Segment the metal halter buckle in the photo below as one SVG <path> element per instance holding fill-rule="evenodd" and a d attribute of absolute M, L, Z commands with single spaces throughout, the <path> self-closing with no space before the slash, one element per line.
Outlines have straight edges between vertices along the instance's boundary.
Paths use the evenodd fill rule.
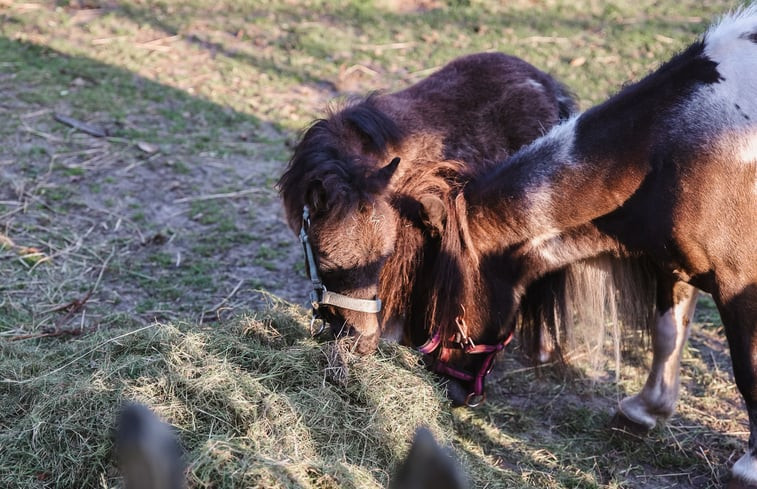
<path fill-rule="evenodd" d="M 486 401 L 486 394 L 484 386 L 485 377 L 491 372 L 496 354 L 505 348 L 512 338 L 515 331 L 511 330 L 504 340 L 491 345 L 483 344 L 476 345 L 468 333 L 468 326 L 464 318 L 465 308 L 461 305 L 463 313 L 454 320 L 458 331 L 451 333 L 449 340 L 466 354 L 481 354 L 485 355 L 483 363 L 474 373 L 454 367 L 448 363 L 446 354 L 452 347 L 446 345 L 439 326 L 432 329 L 433 334 L 426 343 L 417 348 L 423 355 L 430 355 L 438 349 L 439 353 L 433 361 L 431 369 L 435 372 L 470 384 L 470 389 L 465 400 L 465 405 L 472 408 L 479 406 Z"/>
<path fill-rule="evenodd" d="M 481 394 L 476 394 L 475 392 L 471 392 L 466 396 L 465 405 L 470 408 L 475 408 L 483 404 L 486 400 L 486 392 L 482 392 Z"/>

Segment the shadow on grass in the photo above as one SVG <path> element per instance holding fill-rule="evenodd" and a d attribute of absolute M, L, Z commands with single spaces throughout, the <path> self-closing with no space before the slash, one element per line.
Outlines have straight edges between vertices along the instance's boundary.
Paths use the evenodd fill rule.
<path fill-rule="evenodd" d="M 92 116 L 96 114 L 103 119 L 111 137 L 134 137 L 135 128 L 124 127 L 121 123 L 127 114 L 141 114 L 153 117 L 157 127 L 136 128 L 140 136 L 167 134 L 176 134 L 190 142 L 193 137 L 203 138 L 203 132 L 213 133 L 214 126 L 219 128 L 245 123 L 257 128 L 264 122 L 276 125 L 276 121 L 263 121 L 257 117 L 192 96 L 182 91 L 150 80 L 123 69 L 87 58 L 67 55 L 47 47 L 0 37 L 0 49 L 3 55 L 0 71 L 11 76 L 11 81 L 0 81 L 4 89 L 9 91 L 22 102 L 52 109 L 66 109 L 74 113 Z M 1 106 L 8 112 L 21 108 L 7 99 Z M 191 115 L 201 114 L 206 118 L 201 125 L 192 124 Z"/>
<path fill-rule="evenodd" d="M 168 36 L 176 36 L 214 56 L 222 55 L 294 83 L 313 84 L 333 97 L 340 94 L 340 84 L 333 65 L 371 59 L 385 65 L 405 55 L 431 57 L 432 67 L 456 56 L 482 49 L 477 42 L 467 49 L 450 49 L 451 38 L 437 44 L 431 38 L 440 35 L 449 38 L 457 36 L 480 37 L 488 50 L 495 46 L 528 59 L 533 47 L 528 39 L 537 38 L 544 40 L 590 35 L 618 43 L 618 38 L 634 38 L 642 50 L 656 35 L 669 36 L 683 33 L 693 41 L 709 18 L 697 23 L 683 16 L 651 14 L 632 22 L 624 20 L 634 11 L 610 5 L 593 13 L 578 11 L 564 5 L 542 6 L 526 9 L 492 10 L 483 5 L 463 5 L 406 13 L 363 2 L 306 2 L 296 7 L 274 5 L 267 8 L 231 4 L 160 6 L 124 3 L 108 9 L 109 13 L 127 19 L 139 25 L 148 25 Z M 384 52 L 380 45 L 396 45 L 396 33 L 409 33 L 409 45 L 417 46 L 401 56 L 391 49 Z M 502 45 L 503 32 L 516 32 L 522 45 Z M 555 55 L 570 63 L 573 53 L 559 53 Z M 354 44 L 356 38 L 372 40 L 361 45 Z M 439 45 L 429 53 L 425 52 L 435 44 Z M 353 31 L 356 35 L 342 35 Z M 248 28 L 256 32 L 247 34 Z"/>
<path fill-rule="evenodd" d="M 288 251 L 297 241 L 278 214 L 279 206 L 273 184 L 285 162 L 278 157 L 286 150 L 280 124 L 196 97 L 128 71 L 84 57 L 67 55 L 50 48 L 0 37 L 0 90 L 6 95 L 0 102 L 0 135 L 3 139 L 0 157 L 0 229 L 21 246 L 35 246 L 54 258 L 31 270 L 8 248 L 0 246 L 0 330 L 35 329 L 39 324 L 56 325 L 66 313 L 50 309 L 80 298 L 97 282 L 98 288 L 88 301 L 85 329 L 118 312 L 146 319 L 200 315 L 202 308 L 212 307 L 235 287 L 229 282 L 249 284 L 247 305 L 259 302 L 252 289 L 262 287 L 281 293 L 275 284 L 297 281 Z M 55 121 L 56 112 L 102 127 L 108 132 L 108 138 L 94 138 Z M 199 194 L 240 193 L 239 198 L 191 201 Z M 284 254 L 274 266 L 257 260 L 272 249 Z M 230 278 L 241 266 L 246 268 L 243 276 Z"/>
<path fill-rule="evenodd" d="M 724 340 L 714 341 L 709 331 L 696 327 L 682 369 L 684 392 L 673 417 L 645 435 L 630 434 L 611 427 L 618 400 L 635 393 L 613 383 L 588 380 L 582 370 L 571 367 L 561 373 L 552 369 L 530 370 L 508 376 L 507 371 L 521 366 L 511 358 L 497 366 L 502 376 L 496 384 L 490 386 L 490 399 L 484 408 L 467 413 L 457 425 L 466 438 L 479 440 L 485 454 L 517 473 L 528 486 L 561 487 L 704 488 L 719 488 L 728 478 L 731 464 L 743 451 L 747 435 L 738 432 L 746 426 L 746 418 L 740 397 L 733 398 L 732 378 L 726 370 L 716 377 L 709 369 L 728 366 L 728 353 Z M 640 375 L 646 375 L 646 370 L 641 366 Z"/>

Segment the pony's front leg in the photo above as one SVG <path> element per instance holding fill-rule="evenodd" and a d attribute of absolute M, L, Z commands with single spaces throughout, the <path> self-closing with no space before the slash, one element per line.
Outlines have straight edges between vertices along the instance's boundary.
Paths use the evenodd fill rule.
<path fill-rule="evenodd" d="M 654 427 L 658 419 L 666 419 L 673 414 L 679 395 L 680 373 L 680 364 L 682 352 L 689 335 L 689 326 L 694 313 L 698 293 L 697 289 L 683 282 L 673 282 L 669 279 L 660 277 L 657 290 L 657 300 L 658 314 L 656 323 L 652 332 L 653 356 L 651 369 L 645 384 L 640 393 L 623 399 L 620 403 L 616 423 L 627 428 L 631 428 L 635 431 L 647 431 Z"/>
<path fill-rule="evenodd" d="M 728 489 L 757 489 L 757 282 L 742 288 L 737 288 L 737 292 L 730 294 L 720 293 L 715 297 L 725 329 L 729 345 L 735 381 L 745 401 L 750 427 L 750 434 L 747 451 L 732 467 L 732 478 L 728 485 Z"/>

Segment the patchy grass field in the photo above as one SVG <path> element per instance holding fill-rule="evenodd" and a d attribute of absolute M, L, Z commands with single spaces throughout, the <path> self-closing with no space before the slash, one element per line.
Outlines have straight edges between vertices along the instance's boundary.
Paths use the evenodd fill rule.
<path fill-rule="evenodd" d="M 120 482 L 110 459 L 109 430 L 119 402 L 130 397 L 144 401 L 177 426 L 188 452 L 192 487 L 376 487 L 384 485 L 417 425 L 426 424 L 454 448 L 476 487 L 539 488 L 718 488 L 747 443 L 746 415 L 733 382 L 720 320 L 711 301 L 703 298 L 683 367 L 682 399 L 677 416 L 641 440 L 618 434 L 607 427 L 618 399 L 641 388 L 649 358 L 629 354 L 616 382 L 613 370 L 596 380 L 585 374 L 579 362 L 571 372 L 535 371 L 522 364 L 514 348 L 493 373 L 488 404 L 474 411 L 450 410 L 412 352 L 386 344 L 374 358 L 357 360 L 342 352 L 349 371 L 334 366 L 339 344 L 315 342 L 306 336 L 302 304 L 306 289 L 299 245 L 286 227 L 273 185 L 286 164 L 293 139 L 333 99 L 367 91 L 398 89 L 423 78 L 457 55 L 495 49 L 520 56 L 570 85 L 584 109 L 606 98 L 626 81 L 638 79 L 695 38 L 712 19 L 735 5 L 733 1 L 455 0 L 153 1 L 149 0 L 28 2 L 0 0 L 0 293 L 0 487 L 118 487 Z M 90 125 L 99 138 L 60 122 L 67 117 Z"/>

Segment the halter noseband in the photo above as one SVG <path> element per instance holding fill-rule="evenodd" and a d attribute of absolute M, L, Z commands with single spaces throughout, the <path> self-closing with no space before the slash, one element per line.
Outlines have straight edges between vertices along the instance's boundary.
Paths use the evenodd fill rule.
<path fill-rule="evenodd" d="M 374 314 L 380 312 L 382 305 L 380 298 L 374 300 L 354 298 L 327 290 L 319 275 L 314 253 L 309 240 L 308 232 L 310 225 L 310 216 L 309 209 L 306 204 L 303 208 L 303 219 L 299 237 L 304 249 L 305 263 L 313 288 L 310 294 L 310 301 L 312 309 L 311 329 L 317 319 L 322 319 L 319 310 L 322 305 L 329 305 L 354 311 Z M 324 323 L 316 334 L 320 334 L 325 327 Z"/>
<path fill-rule="evenodd" d="M 463 316 L 458 316 L 455 321 L 459 332 L 455 334 L 447 341 L 442 340 L 440 328 L 436 328 L 431 338 L 417 349 L 424 355 L 429 355 L 439 348 L 439 353 L 432 365 L 432 371 L 466 382 L 472 383 L 471 389 L 466 397 L 465 404 L 470 408 L 476 407 L 485 402 L 486 396 L 484 385 L 484 378 L 491 372 L 496 354 L 503 349 L 512 339 L 514 331 L 510 332 L 504 340 L 493 345 L 476 345 L 467 334 L 467 326 Z M 456 368 L 450 365 L 449 360 L 453 349 L 462 349 L 465 354 L 485 354 L 486 356 L 482 365 L 477 372 L 473 373 Z"/>

